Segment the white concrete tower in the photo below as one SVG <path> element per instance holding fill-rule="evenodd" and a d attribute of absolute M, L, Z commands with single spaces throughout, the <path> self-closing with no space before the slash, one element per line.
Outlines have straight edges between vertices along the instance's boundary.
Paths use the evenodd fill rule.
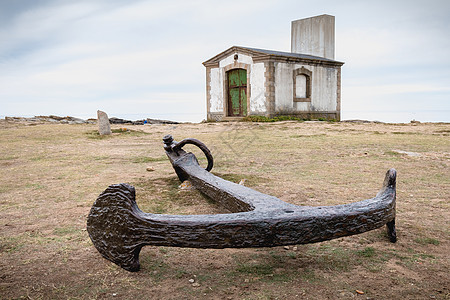
<path fill-rule="evenodd" d="M 291 53 L 308 54 L 334 60 L 335 52 L 335 17 L 333 16 L 324 14 L 318 16 L 292 21 L 291 34 Z"/>

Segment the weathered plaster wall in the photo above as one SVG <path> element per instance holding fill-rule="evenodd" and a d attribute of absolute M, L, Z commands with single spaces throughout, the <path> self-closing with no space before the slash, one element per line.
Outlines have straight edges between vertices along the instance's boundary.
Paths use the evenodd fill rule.
<path fill-rule="evenodd" d="M 210 112 L 213 113 L 223 112 L 223 106 L 224 108 L 223 100 L 224 98 L 222 85 L 223 79 L 222 73 L 219 68 L 212 68 L 210 72 L 210 82 L 211 86 L 210 91 Z"/>
<path fill-rule="evenodd" d="M 260 63 L 253 65 L 253 57 L 240 53 L 234 53 L 219 61 L 219 68 L 211 68 L 210 75 L 210 96 L 209 111 L 208 113 L 217 115 L 219 114 L 226 115 L 226 75 L 226 71 L 236 68 L 242 68 L 247 69 L 248 85 L 248 91 L 247 93 L 250 97 L 250 112 L 263 113 L 265 110 L 265 100 L 263 91 L 264 87 L 264 64 Z M 238 59 L 235 59 L 235 54 L 238 54 Z M 258 82 L 255 86 L 252 82 L 253 81 Z"/>
<path fill-rule="evenodd" d="M 335 20 L 334 16 L 328 15 L 321 15 L 319 16 L 293 21 L 291 27 L 291 52 L 296 53 L 308 54 L 316 56 L 323 57 L 334 60 L 335 46 Z"/>
<path fill-rule="evenodd" d="M 337 95 L 338 73 L 338 69 L 333 67 L 320 66 L 314 66 L 302 64 L 275 63 L 275 113 L 316 112 L 335 112 L 337 109 Z M 293 76 L 293 71 L 302 67 L 312 71 L 311 86 L 311 102 L 293 102 L 294 95 Z"/>
<path fill-rule="evenodd" d="M 323 67 L 317 66 L 313 68 L 312 80 L 311 103 L 311 110 L 316 111 L 337 111 L 336 103 L 337 105 L 337 79 L 338 81 L 337 73 L 338 73 L 336 68 L 328 67 Z M 296 65 L 296 68 L 300 68 L 302 65 Z"/>
<path fill-rule="evenodd" d="M 223 59 L 219 62 L 219 67 L 222 68 L 228 65 L 233 64 L 236 62 L 238 63 L 251 64 L 253 63 L 253 61 L 252 57 L 241 53 L 233 53 L 233 54 Z M 238 54 L 238 59 L 236 60 L 234 59 L 234 55 L 237 54 Z"/>
<path fill-rule="evenodd" d="M 265 76 L 264 77 L 265 68 L 264 63 L 256 63 L 251 66 L 251 72 L 250 79 L 251 87 L 250 110 L 250 114 L 262 114 L 266 113 L 266 105 L 265 88 L 264 84 Z"/>
<path fill-rule="evenodd" d="M 294 65 L 285 63 L 275 63 L 275 112 L 290 112 L 296 110 L 294 107 L 293 96 L 293 75 Z"/>

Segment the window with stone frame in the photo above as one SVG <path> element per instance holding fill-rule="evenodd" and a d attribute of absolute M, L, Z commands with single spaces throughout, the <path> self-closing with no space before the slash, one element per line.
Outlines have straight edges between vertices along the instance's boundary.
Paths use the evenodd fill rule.
<path fill-rule="evenodd" d="M 293 71 L 293 102 L 311 102 L 311 82 L 312 72 L 304 67 L 299 68 Z"/>

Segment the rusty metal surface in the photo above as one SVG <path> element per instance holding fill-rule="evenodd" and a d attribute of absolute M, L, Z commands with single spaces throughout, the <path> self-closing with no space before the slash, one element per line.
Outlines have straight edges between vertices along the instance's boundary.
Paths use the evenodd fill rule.
<path fill-rule="evenodd" d="M 387 171 L 382 188 L 374 198 L 344 205 L 311 207 L 289 204 L 277 198 L 225 180 L 210 173 L 213 164 L 212 155 L 204 144 L 194 139 L 186 139 L 177 144 L 171 136 L 166 136 L 164 149 L 181 181 L 188 180 L 199 190 L 230 211 L 230 214 L 204 215 L 166 215 L 146 213 L 142 212 L 135 203 L 135 188 L 127 184 L 110 185 L 96 200 L 88 216 L 87 228 L 90 238 L 97 249 L 105 258 L 130 271 L 139 271 L 139 252 L 144 245 L 202 248 L 253 247 L 271 247 L 285 245 L 313 243 L 361 233 L 387 225 L 388 233 L 391 242 L 396 242 L 395 221 L 396 172 L 393 168 Z M 208 170 L 202 169 L 194 155 L 181 149 L 184 144 L 193 144 L 199 147 L 208 158 Z"/>

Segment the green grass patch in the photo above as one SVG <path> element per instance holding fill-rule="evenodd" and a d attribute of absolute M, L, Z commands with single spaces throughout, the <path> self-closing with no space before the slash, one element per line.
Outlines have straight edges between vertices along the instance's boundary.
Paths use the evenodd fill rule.
<path fill-rule="evenodd" d="M 110 159 L 110 156 L 102 155 L 104 156 L 94 156 L 93 159 L 97 161 L 108 160 Z"/>
<path fill-rule="evenodd" d="M 289 252 L 285 255 L 288 257 L 292 259 L 296 259 L 297 257 L 297 253 L 293 252 Z"/>
<path fill-rule="evenodd" d="M 245 179 L 245 181 L 244 185 L 247 186 L 251 187 L 252 186 L 256 186 L 261 183 L 268 182 L 269 180 L 265 178 L 253 175 L 248 174 L 228 173 L 221 173 L 213 172 L 214 174 L 215 175 L 233 183 L 238 183 L 242 180 Z"/>
<path fill-rule="evenodd" d="M 121 128 L 117 129 L 111 129 L 111 132 L 114 133 L 127 133 L 131 132 L 129 129 L 125 128 Z"/>
<path fill-rule="evenodd" d="M 392 133 L 392 134 L 401 135 L 417 135 L 421 133 L 411 132 L 403 132 L 395 131 L 393 132 Z"/>
<path fill-rule="evenodd" d="M 300 274 L 301 278 L 305 281 L 309 283 L 317 281 L 317 278 L 313 270 L 307 269 L 306 269 L 301 272 Z"/>
<path fill-rule="evenodd" d="M 18 251 L 26 245 L 26 243 L 25 239 L 21 236 L 12 236 L 8 237 L 0 237 L 0 252 L 3 253 L 12 253 Z"/>
<path fill-rule="evenodd" d="M 137 195 L 139 195 L 138 202 L 139 207 L 145 212 L 160 214 L 168 213 L 175 214 L 184 214 L 183 209 L 198 201 L 199 198 L 210 204 L 214 203 L 213 201 L 196 190 L 182 191 L 178 188 L 181 183 L 177 176 L 166 178 L 159 178 L 152 180 L 145 180 L 143 179 L 134 184 L 137 188 Z"/>
<path fill-rule="evenodd" d="M 278 116 L 271 118 L 270 118 L 263 116 L 247 116 L 242 119 L 242 121 L 247 122 L 270 122 L 289 121 L 305 121 L 305 119 L 297 117 L 287 116 Z"/>
<path fill-rule="evenodd" d="M 291 135 L 290 138 L 312 138 L 323 137 L 327 135 L 325 134 L 306 134 L 304 135 Z"/>
<path fill-rule="evenodd" d="M 148 135 L 152 134 L 141 130 L 133 130 L 125 128 L 120 128 L 118 129 L 112 129 L 112 133 L 120 134 L 122 136 L 139 136 Z"/>
<path fill-rule="evenodd" d="M 263 116 L 247 116 L 242 119 L 243 122 L 272 122 L 291 121 L 295 121 L 302 122 L 310 120 L 318 121 L 337 122 L 337 120 L 336 119 L 332 119 L 322 118 L 322 117 L 314 119 L 310 118 L 305 118 L 293 116 L 276 116 L 272 118 L 267 117 Z"/>
<path fill-rule="evenodd" d="M 41 189 L 47 188 L 45 187 L 47 186 L 38 183 L 29 183 L 31 184 L 27 184 L 26 187 L 29 188 L 36 190 Z"/>
<path fill-rule="evenodd" d="M 133 163 L 145 163 L 156 162 L 165 161 L 169 159 L 165 156 L 157 157 L 156 158 L 154 157 L 140 156 L 136 156 L 138 157 L 134 157 L 132 160 Z"/>
<path fill-rule="evenodd" d="M 43 160 L 47 158 L 44 156 L 34 156 L 36 157 L 32 157 L 31 156 L 30 161 L 38 162 Z"/>
<path fill-rule="evenodd" d="M 140 257 L 142 272 L 150 275 L 154 281 L 159 282 L 166 278 L 168 274 L 172 272 L 171 268 L 169 268 L 168 264 L 163 261 L 163 260 L 152 255 L 141 255 Z"/>
<path fill-rule="evenodd" d="M 440 243 L 440 241 L 436 239 L 427 237 L 420 237 L 413 240 L 416 241 L 414 242 L 424 245 L 430 244 L 435 245 L 439 245 Z"/>
<path fill-rule="evenodd" d="M 87 138 L 92 139 L 98 140 L 103 139 L 110 137 L 110 135 L 100 135 L 98 131 L 96 130 L 92 130 L 84 133 Z"/>
<path fill-rule="evenodd" d="M 293 280 L 293 274 L 289 273 L 281 272 L 283 273 L 275 274 L 271 274 L 263 278 L 263 281 L 274 282 L 288 282 Z"/>
<path fill-rule="evenodd" d="M 352 255 L 353 257 L 352 251 L 341 247 L 335 247 L 331 245 L 327 244 L 322 244 L 318 247 L 310 247 L 307 252 L 308 257 L 312 259 L 320 268 L 327 270 L 344 271 L 348 271 L 350 266 L 353 262 Z"/>
<path fill-rule="evenodd" d="M 75 233 L 79 233 L 80 231 L 79 229 L 72 227 L 58 227 L 53 230 L 53 234 L 57 235 L 58 236 L 62 236 L 71 235 Z"/>
<path fill-rule="evenodd" d="M 262 276 L 266 275 L 273 274 L 274 268 L 275 267 L 271 264 L 267 263 L 239 263 L 236 269 L 237 272 L 242 273 L 254 275 L 258 276 Z"/>
<path fill-rule="evenodd" d="M 295 264 L 289 256 L 284 250 L 279 249 L 269 251 L 268 253 L 264 251 L 260 254 L 256 254 L 249 257 L 235 257 L 236 261 L 236 266 L 234 270 L 228 274 L 232 277 L 234 277 L 243 275 L 264 282 L 287 282 L 292 281 L 298 271 L 297 266 L 293 267 Z"/>
<path fill-rule="evenodd" d="M 376 255 L 375 250 L 373 247 L 366 247 L 365 249 L 357 251 L 357 255 L 364 257 L 374 257 Z"/>
<path fill-rule="evenodd" d="M 183 269 L 179 269 L 175 271 L 175 278 L 179 279 L 184 278 L 190 277 L 188 276 L 191 274 Z"/>
<path fill-rule="evenodd" d="M 397 157 L 402 155 L 401 153 L 394 151 L 386 151 L 385 150 L 384 155 L 393 156 Z"/>
<path fill-rule="evenodd" d="M 433 254 L 421 253 L 417 253 L 412 256 L 413 259 L 420 259 L 424 260 L 429 259 L 436 259 L 436 256 L 432 255 Z"/>
<path fill-rule="evenodd" d="M 435 260 L 436 256 L 431 254 L 425 253 L 420 253 L 416 252 L 411 248 L 409 248 L 405 251 L 400 251 L 393 249 L 392 248 L 388 254 L 387 252 L 387 256 L 394 257 L 399 260 L 400 263 L 409 268 L 414 268 L 417 263 L 422 262 L 426 260 Z"/>
<path fill-rule="evenodd" d="M 270 122 L 291 121 L 297 121 L 301 122 L 309 120 L 324 121 L 333 122 L 337 122 L 337 120 L 335 119 L 329 119 L 321 117 L 315 119 L 298 117 L 296 116 L 288 116 L 282 115 L 280 116 L 276 116 L 272 118 L 271 118 L 264 116 L 247 116 L 242 119 L 242 121 L 247 122 Z"/>
<path fill-rule="evenodd" d="M 6 186 L 0 186 L 0 193 L 5 193 L 13 189 L 12 187 Z"/>
<path fill-rule="evenodd" d="M 150 133 L 138 130 L 133 130 L 125 128 L 120 128 L 116 129 L 111 129 L 112 135 L 100 135 L 98 131 L 99 130 L 93 130 L 85 132 L 85 136 L 90 139 L 96 139 L 98 140 L 107 138 L 115 136 L 136 136 L 149 135 Z"/>
<path fill-rule="evenodd" d="M 8 156 L 4 157 L 0 157 L 0 161 L 14 160 L 20 158 L 17 156 Z"/>

